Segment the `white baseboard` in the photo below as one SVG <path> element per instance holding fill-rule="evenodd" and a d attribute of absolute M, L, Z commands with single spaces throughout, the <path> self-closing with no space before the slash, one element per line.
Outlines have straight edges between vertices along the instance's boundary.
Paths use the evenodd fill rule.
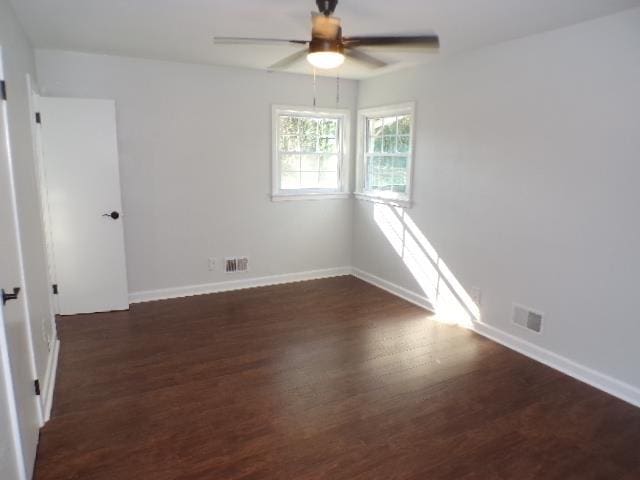
<path fill-rule="evenodd" d="M 60 341 L 56 338 L 49 356 L 46 374 L 46 378 L 44 380 L 42 393 L 43 423 L 46 423 L 50 418 L 54 392 L 60 345 Z"/>
<path fill-rule="evenodd" d="M 198 295 L 273 285 L 303 281 L 349 275 L 352 271 L 351 267 L 336 267 L 333 268 L 300 272 L 259 277 L 238 279 L 234 280 L 212 283 L 146 291 L 135 292 L 129 293 L 129 303 L 136 303 Z"/>
<path fill-rule="evenodd" d="M 475 323 L 472 328 L 477 333 L 561 372 L 640 408 L 640 389 L 610 376 L 578 363 L 572 360 L 506 332 L 493 326 L 483 323 Z"/>
<path fill-rule="evenodd" d="M 636 406 L 640 407 L 640 389 L 564 357 L 544 348 L 485 323 L 474 323 L 470 329 L 487 338 L 581 381 Z M 398 296 L 431 312 L 435 312 L 435 308 L 428 298 L 369 273 L 354 267 L 351 271 L 353 275 L 363 280 Z"/>
<path fill-rule="evenodd" d="M 352 267 L 352 275 L 364 281 L 391 293 L 409 302 L 426 309 L 431 312 L 435 312 L 435 308 L 431 302 L 426 296 L 418 294 L 412 291 L 357 268 Z"/>

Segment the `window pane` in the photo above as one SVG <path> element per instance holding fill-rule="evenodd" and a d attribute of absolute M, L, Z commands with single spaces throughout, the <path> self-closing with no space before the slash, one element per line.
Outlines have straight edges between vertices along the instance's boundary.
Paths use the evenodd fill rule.
<path fill-rule="evenodd" d="M 337 172 L 320 172 L 319 176 L 319 180 L 318 187 L 321 188 L 332 188 L 334 189 L 338 187 L 338 177 Z"/>
<path fill-rule="evenodd" d="M 301 137 L 301 152 L 308 152 L 313 153 L 317 151 L 317 137 L 315 134 L 307 133 L 303 133 Z"/>
<path fill-rule="evenodd" d="M 394 116 L 392 117 L 386 117 L 384 118 L 384 122 L 383 133 L 386 135 L 395 135 L 397 132 L 397 121 L 396 123 L 397 118 Z"/>
<path fill-rule="evenodd" d="M 333 171 L 337 172 L 338 163 L 338 159 L 337 155 L 324 155 L 320 157 L 320 171 Z"/>
<path fill-rule="evenodd" d="M 319 120 L 315 118 L 301 117 L 300 120 L 301 131 L 304 133 L 306 132 L 308 133 L 317 134 L 317 127 Z"/>
<path fill-rule="evenodd" d="M 406 191 L 407 173 L 408 157 L 395 157 L 393 161 L 394 180 L 393 181 L 393 191 L 403 193 Z"/>
<path fill-rule="evenodd" d="M 393 167 L 397 169 L 406 169 L 407 165 L 408 158 L 406 157 L 395 157 L 393 161 Z"/>
<path fill-rule="evenodd" d="M 380 176 L 379 189 L 384 190 L 390 190 L 392 184 L 393 178 L 392 174 L 388 173 L 381 173 Z"/>
<path fill-rule="evenodd" d="M 333 119 L 326 119 L 321 121 L 321 128 L 320 135 L 328 137 L 337 137 L 337 120 Z"/>
<path fill-rule="evenodd" d="M 282 172 L 281 177 L 281 189 L 285 190 L 288 189 L 296 189 L 300 188 L 300 172 Z"/>
<path fill-rule="evenodd" d="M 398 134 L 401 135 L 406 135 L 410 134 L 410 129 L 411 117 L 408 115 L 404 115 L 406 116 L 402 116 L 398 117 Z"/>
<path fill-rule="evenodd" d="M 393 177 L 393 181 L 394 189 L 402 186 L 403 190 L 406 185 L 406 169 L 394 169 Z"/>
<path fill-rule="evenodd" d="M 299 118 L 295 117 L 287 116 L 280 116 L 280 134 L 296 135 L 300 132 L 298 130 L 299 128 Z"/>
<path fill-rule="evenodd" d="M 374 162 L 373 157 L 367 157 L 366 160 L 366 167 L 365 184 L 365 188 L 369 189 L 372 188 L 373 183 L 374 179 L 373 178 L 375 169 L 374 168 Z"/>
<path fill-rule="evenodd" d="M 383 137 L 373 137 L 369 139 L 368 148 L 367 152 L 382 152 L 383 144 Z"/>
<path fill-rule="evenodd" d="M 311 155 L 307 154 L 302 154 L 301 169 L 303 171 L 319 171 L 319 156 L 315 154 Z"/>
<path fill-rule="evenodd" d="M 337 142 L 335 138 L 330 138 L 326 137 L 324 138 L 320 138 L 320 151 L 322 152 L 337 153 Z"/>
<path fill-rule="evenodd" d="M 396 137 L 394 136 L 384 136 L 383 139 L 383 151 L 386 153 L 395 153 L 396 149 Z"/>
<path fill-rule="evenodd" d="M 315 171 L 316 172 L 301 172 L 301 177 L 300 188 L 318 188 L 319 172 Z"/>
<path fill-rule="evenodd" d="M 281 136 L 280 149 L 281 151 L 296 152 L 300 150 L 299 140 L 299 136 Z"/>
<path fill-rule="evenodd" d="M 301 151 L 306 152 L 317 152 L 317 146 L 318 134 L 317 130 L 318 128 L 317 123 L 318 123 L 315 119 L 303 118 L 301 121 Z"/>
<path fill-rule="evenodd" d="M 289 154 L 281 154 L 281 170 L 286 171 L 300 171 L 300 156 L 296 154 L 295 155 Z"/>
<path fill-rule="evenodd" d="M 372 137 L 377 136 L 382 134 L 383 126 L 383 119 L 379 118 L 372 118 L 368 119 L 368 127 L 369 135 Z"/>
<path fill-rule="evenodd" d="M 410 136 L 408 135 L 397 136 L 397 152 L 402 153 L 407 152 L 409 151 L 410 141 Z"/>

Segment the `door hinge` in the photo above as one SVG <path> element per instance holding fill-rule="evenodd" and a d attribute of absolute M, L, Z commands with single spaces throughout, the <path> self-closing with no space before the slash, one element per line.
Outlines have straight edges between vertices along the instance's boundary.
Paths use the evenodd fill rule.
<path fill-rule="evenodd" d="M 0 80 L 0 99 L 3 100 L 7 100 L 7 96 L 6 83 L 4 80 Z"/>
<path fill-rule="evenodd" d="M 36 396 L 40 396 L 40 384 L 38 379 L 37 378 L 34 382 L 35 392 Z"/>
<path fill-rule="evenodd" d="M 58 286 L 57 284 L 53 284 L 52 287 L 52 293 L 55 295 L 57 295 L 59 290 L 58 291 Z"/>
<path fill-rule="evenodd" d="M 41 124 L 41 114 L 40 112 L 36 112 L 35 115 L 35 121 L 37 124 Z"/>

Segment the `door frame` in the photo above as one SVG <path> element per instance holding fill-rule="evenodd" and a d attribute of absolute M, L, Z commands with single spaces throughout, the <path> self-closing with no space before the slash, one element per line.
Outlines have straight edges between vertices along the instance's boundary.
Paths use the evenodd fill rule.
<path fill-rule="evenodd" d="M 49 340 L 50 354 L 50 359 L 45 378 L 41 380 L 47 384 L 41 384 L 41 393 L 39 401 L 42 426 L 50 419 L 59 350 L 59 343 L 55 318 L 59 310 L 58 296 L 53 293 L 53 285 L 57 283 L 52 244 L 51 222 L 49 213 L 48 192 L 46 188 L 46 171 L 44 165 L 42 141 L 41 123 L 37 123 L 36 114 L 39 110 L 39 95 L 32 80 L 31 75 L 26 73 L 26 82 L 28 101 L 28 108 L 30 119 L 30 131 L 35 171 L 36 188 L 41 208 L 41 216 L 45 246 L 45 253 L 47 265 L 47 276 L 49 288 L 49 315 L 51 326 L 51 335 Z"/>
<path fill-rule="evenodd" d="M 0 131 L 0 140 L 5 144 L 0 146 L 4 151 L 2 155 L 7 157 L 0 161 L 7 161 L 8 184 L 10 185 L 11 211 L 13 222 L 21 286 L 23 288 L 21 301 L 23 305 L 23 311 L 27 341 L 29 369 L 33 380 L 37 378 L 32 334 L 27 299 L 24 270 L 23 252 L 21 247 L 18 215 L 15 197 L 15 187 L 12 160 L 12 153 L 9 132 L 9 119 L 7 101 L 0 99 L 0 116 L 2 116 L 2 131 Z M 4 375 L 11 434 L 16 458 L 16 467 L 20 480 L 27 480 L 27 473 L 30 469 L 26 462 L 25 454 L 23 449 L 18 414 L 18 408 L 13 375 L 11 369 L 11 359 L 9 355 L 8 341 L 6 333 L 3 309 L 0 305 L 0 366 Z M 0 80 L 6 80 L 4 73 L 3 50 L 0 44 Z M 43 425 L 43 418 L 40 401 L 36 401 L 36 411 L 38 423 Z"/>
<path fill-rule="evenodd" d="M 57 283 L 56 266 L 54 252 L 53 252 L 51 220 L 49 209 L 48 192 L 46 178 L 46 170 L 44 164 L 44 157 L 42 141 L 41 123 L 36 123 L 36 114 L 40 115 L 39 110 L 39 102 L 40 96 L 34 87 L 34 84 L 29 74 L 27 74 L 28 105 L 29 109 L 33 153 L 35 162 L 37 188 L 41 209 L 44 232 L 46 257 L 48 270 L 48 279 L 51 286 Z M 51 291 L 49 292 L 51 309 L 50 313 L 52 320 L 59 312 L 59 307 L 58 296 Z M 57 339 L 57 334 L 55 322 L 53 320 L 53 337 Z"/>

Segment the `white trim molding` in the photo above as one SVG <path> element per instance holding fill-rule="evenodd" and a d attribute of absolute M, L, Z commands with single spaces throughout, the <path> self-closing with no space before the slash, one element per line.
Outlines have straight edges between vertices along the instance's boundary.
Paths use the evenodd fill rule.
<path fill-rule="evenodd" d="M 635 406 L 640 407 L 640 389 L 560 355 L 485 323 L 474 323 L 472 330 L 479 334 L 504 346 L 542 363 L 563 373 Z"/>
<path fill-rule="evenodd" d="M 528 357 L 622 400 L 640 408 L 640 389 L 567 358 L 495 327 L 482 322 L 474 322 L 471 326 L 465 327 L 491 340 Z M 352 267 L 353 275 L 431 312 L 437 311 L 429 299 L 412 291 L 357 268 Z"/>
<path fill-rule="evenodd" d="M 317 193 L 295 194 L 271 194 L 271 200 L 275 202 L 289 201 L 310 200 L 320 200 L 343 199 L 347 199 L 352 196 L 350 193 L 343 192 L 339 193 Z"/>
<path fill-rule="evenodd" d="M 370 273 L 354 267 L 352 267 L 352 275 L 364 281 L 384 290 L 397 296 L 407 301 L 425 309 L 435 314 L 435 308 L 430 300 L 426 296 L 420 295 L 412 291 L 383 279 Z"/>
<path fill-rule="evenodd" d="M 336 267 L 332 268 L 274 275 L 211 283 L 146 291 L 132 292 L 129 296 L 129 303 L 136 303 L 214 293 L 258 287 L 259 287 L 326 278 L 349 275 L 352 271 L 351 267 Z"/>
<path fill-rule="evenodd" d="M 60 346 L 60 341 L 56 338 L 49 355 L 46 376 L 44 381 L 42 394 L 43 410 L 43 423 L 49 421 L 51 414 L 57 370 Z"/>

